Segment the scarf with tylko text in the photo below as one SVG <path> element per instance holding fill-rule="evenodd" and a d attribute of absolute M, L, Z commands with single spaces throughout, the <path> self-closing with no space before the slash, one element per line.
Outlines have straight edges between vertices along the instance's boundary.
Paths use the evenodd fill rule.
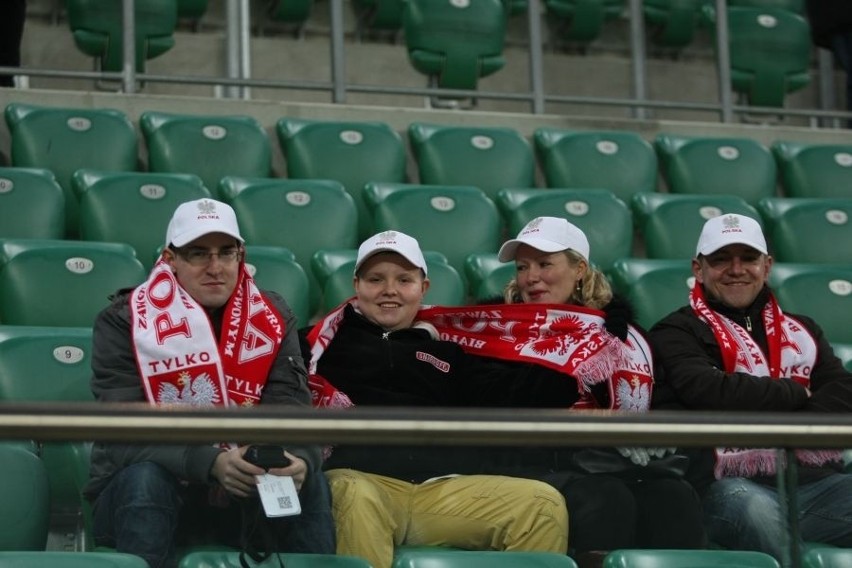
<path fill-rule="evenodd" d="M 537 304 L 492 305 L 449 307 L 425 306 L 418 311 L 416 326 L 432 327 L 438 339 L 456 342 L 467 353 L 505 360 L 538 364 L 563 372 L 577 380 L 581 398 L 571 409 L 599 408 L 598 404 L 589 391 L 593 385 L 604 383 L 608 385 L 612 410 L 648 411 L 653 384 L 653 367 L 650 348 L 642 335 L 631 325 L 626 342 L 622 342 L 604 330 L 604 312 L 578 306 Z M 333 339 L 342 319 L 346 303 L 351 303 L 357 310 L 357 300 L 351 299 L 328 314 L 314 326 L 308 336 L 311 352 L 310 369 L 312 394 L 315 406 L 350 406 L 351 402 L 327 381 L 316 374 L 317 362 Z"/>
<path fill-rule="evenodd" d="M 197 407 L 218 406 L 252 406 L 258 403 L 268 375 L 284 337 L 284 322 L 278 313 L 263 297 L 245 267 L 241 264 L 237 285 L 224 308 L 221 336 L 217 342 L 210 319 L 203 307 L 195 301 L 179 283 L 167 263 L 161 259 L 157 262 L 147 280 L 133 291 L 130 300 L 133 339 L 136 359 L 148 402 L 153 406 L 186 405 Z"/>
<path fill-rule="evenodd" d="M 761 313 L 762 322 L 766 331 L 767 349 L 766 354 L 745 329 L 730 319 L 713 310 L 707 305 L 703 289 L 697 281 L 690 292 L 690 304 L 696 316 L 709 326 L 715 337 L 721 352 L 725 373 L 740 372 L 755 376 L 767 376 L 777 380 L 789 379 L 809 388 L 811 375 L 817 356 L 816 342 L 805 326 L 794 318 L 783 313 L 777 303 L 775 297 L 771 294 Z M 776 450 L 725 447 L 716 449 L 715 477 L 751 477 L 759 475 L 774 475 L 776 471 Z M 805 465 L 818 466 L 841 458 L 840 452 L 827 450 L 796 450 L 795 454 L 798 461 Z"/>

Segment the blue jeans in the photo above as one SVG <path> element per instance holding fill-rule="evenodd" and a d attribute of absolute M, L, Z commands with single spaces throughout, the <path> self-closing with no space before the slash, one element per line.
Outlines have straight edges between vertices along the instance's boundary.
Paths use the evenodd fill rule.
<path fill-rule="evenodd" d="M 94 503 L 92 533 L 96 545 L 114 547 L 117 551 L 135 554 L 145 559 L 151 568 L 174 568 L 178 562 L 176 546 L 191 544 L 220 544 L 241 547 L 243 516 L 246 511 L 262 513 L 255 500 L 232 499 L 226 508 L 210 506 L 208 499 L 209 486 L 185 486 L 163 467 L 152 462 L 139 462 L 122 469 L 109 482 Z M 302 510 L 299 516 L 265 519 L 275 540 L 272 546 L 275 551 L 326 554 L 335 554 L 336 546 L 328 483 L 322 470 L 308 475 L 299 493 Z"/>
<path fill-rule="evenodd" d="M 783 559 L 787 528 L 786 515 L 779 505 L 778 492 L 774 486 L 759 484 L 744 478 L 726 478 L 713 482 L 703 497 L 704 518 L 710 540 L 726 548 L 741 550 L 754 550 L 769 553 L 779 560 Z M 796 496 L 798 507 L 799 539 L 800 547 L 805 540 L 843 547 L 852 547 L 852 474 L 838 473 L 816 481 L 799 485 Z"/>

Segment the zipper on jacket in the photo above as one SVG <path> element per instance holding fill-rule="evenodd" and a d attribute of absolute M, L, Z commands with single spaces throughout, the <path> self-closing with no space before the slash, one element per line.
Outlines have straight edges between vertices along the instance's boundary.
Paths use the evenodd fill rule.
<path fill-rule="evenodd" d="M 386 349 L 387 356 L 387 360 L 389 368 L 393 369 L 395 367 L 394 363 L 393 352 L 393 343 L 390 338 L 391 331 L 383 331 L 382 334 L 382 340 L 387 341 L 387 351 Z"/>
<path fill-rule="evenodd" d="M 745 316 L 745 325 L 748 332 L 751 333 L 752 331 L 752 324 L 750 316 Z"/>

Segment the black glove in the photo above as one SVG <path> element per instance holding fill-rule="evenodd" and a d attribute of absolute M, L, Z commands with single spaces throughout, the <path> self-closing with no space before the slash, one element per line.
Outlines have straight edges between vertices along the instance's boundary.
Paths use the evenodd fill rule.
<path fill-rule="evenodd" d="M 603 308 L 605 315 L 605 329 L 611 334 L 624 341 L 627 336 L 628 324 L 633 320 L 634 316 L 632 307 L 628 301 L 624 298 L 619 296 L 613 296 L 612 300 Z"/>

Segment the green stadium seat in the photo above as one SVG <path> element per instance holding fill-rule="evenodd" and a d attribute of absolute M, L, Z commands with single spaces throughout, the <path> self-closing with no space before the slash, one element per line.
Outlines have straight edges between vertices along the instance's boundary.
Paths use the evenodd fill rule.
<path fill-rule="evenodd" d="M 625 131 L 599 131 L 583 132 L 540 127 L 534 133 L 534 146 L 547 186 L 553 188 L 596 188 L 607 189 L 627 203 L 634 193 L 655 191 L 657 187 L 657 157 L 652 146 L 636 133 Z"/>
<path fill-rule="evenodd" d="M 827 265 L 811 263 L 787 263 L 775 262 L 772 267 L 769 280 L 782 310 L 786 312 L 803 314 L 813 318 L 822 328 L 828 341 L 835 343 L 852 343 L 852 330 L 844 317 L 839 317 L 839 314 L 848 314 L 852 308 L 852 265 Z"/>
<path fill-rule="evenodd" d="M 469 186 L 436 186 L 405 184 L 390 184 L 368 183 L 364 190 L 365 201 L 371 210 L 377 231 L 388 230 L 399 230 L 417 239 L 422 250 L 437 250 L 447 257 L 448 263 L 462 275 L 464 262 L 468 254 L 479 252 L 493 252 L 498 250 L 501 237 L 499 214 L 495 205 L 480 189 Z"/>
<path fill-rule="evenodd" d="M 406 152 L 402 137 L 385 123 L 368 122 L 310 121 L 284 118 L 277 122 L 276 129 L 286 162 L 288 177 L 298 179 L 332 179 L 341 183 L 354 199 L 358 213 L 358 239 L 365 239 L 375 232 L 362 198 L 364 185 L 370 181 L 399 183 L 406 182 Z"/>
<path fill-rule="evenodd" d="M 628 298 L 634 307 L 637 322 L 646 329 L 673 311 L 688 303 L 689 293 L 694 283 L 690 259 L 661 259 L 623 258 L 615 262 L 610 277 L 614 290 Z"/>
<path fill-rule="evenodd" d="M 575 561 L 567 555 L 548 552 L 498 551 L 493 550 L 485 551 L 456 550 L 438 547 L 413 547 L 396 549 L 392 568 L 544 568 L 577 568 Z"/>
<path fill-rule="evenodd" d="M 265 130 L 253 117 L 232 115 L 228 116 L 209 116 L 155 112 L 148 111 L 141 114 L 139 122 L 148 150 L 148 165 L 151 172 L 191 173 L 199 176 L 215 198 L 219 198 L 217 193 L 219 181 L 226 176 L 267 177 L 271 176 L 271 146 Z"/>
<path fill-rule="evenodd" d="M 132 123 L 124 113 L 109 109 L 84 109 L 36 106 L 19 103 L 10 103 L 5 110 L 5 119 L 11 135 L 12 164 L 17 167 L 45 168 L 53 172 L 65 195 L 66 233 L 67 238 L 76 238 L 78 227 L 78 204 L 72 190 L 71 179 L 76 169 L 85 168 L 118 171 L 135 171 L 138 165 L 138 149 L 137 136 Z"/>
<path fill-rule="evenodd" d="M 5 239 L 0 242 L 0 323 L 14 325 L 81 327 L 91 327 L 99 311 L 109 304 L 109 297 L 121 288 L 136 286 L 146 278 L 146 271 L 130 246 L 125 244 L 82 241 L 35 239 Z"/>
<path fill-rule="evenodd" d="M 278 558 L 286 568 L 371 568 L 369 562 L 362 558 L 350 556 L 338 555 L 287 553 L 279 553 L 274 557 L 257 566 L 278 566 Z M 239 551 L 195 551 L 183 556 L 179 563 L 178 568 L 241 568 L 240 555 Z"/>
<path fill-rule="evenodd" d="M 762 8 L 766 7 L 782 9 L 802 15 L 805 11 L 805 0 L 728 0 L 728 6 L 736 6 L 755 7 Z"/>
<path fill-rule="evenodd" d="M 838 244 L 852 242 L 852 196 L 844 198 L 764 198 L 757 205 L 766 227 L 765 233 L 770 245 L 772 254 L 777 262 L 808 263 L 852 263 L 852 248 Z"/>
<path fill-rule="evenodd" d="M 144 172 L 110 172 L 82 169 L 73 174 L 72 183 L 80 205 L 80 239 L 88 241 L 101 241 L 126 243 L 134 248 L 136 255 L 147 269 L 151 268 L 158 257 L 158 251 L 165 245 L 163 241 L 168 224 L 175 209 L 182 203 L 212 196 L 199 177 L 193 174 L 150 173 Z"/>
<path fill-rule="evenodd" d="M 473 303 L 481 302 L 499 298 L 501 303 L 505 286 L 515 277 L 515 264 L 510 262 L 504 263 L 499 261 L 496 253 L 474 253 L 466 257 L 464 267 Z"/>
<path fill-rule="evenodd" d="M 61 239 L 65 237 L 65 196 L 54 175 L 49 170 L 38 168 L 26 168 L 0 167 L 0 238 L 34 238 Z"/>
<path fill-rule="evenodd" d="M 307 325 L 313 313 L 310 302 L 309 279 L 305 270 L 295 259 L 295 255 L 287 249 L 280 247 L 252 245 L 247 245 L 245 262 L 248 269 L 254 278 L 258 288 L 279 293 L 287 302 L 293 311 L 300 326 Z"/>
<path fill-rule="evenodd" d="M 654 549 L 649 550 L 629 549 L 623 549 L 610 552 L 604 560 L 603 568 L 691 568 L 718 567 L 741 568 L 780 568 L 778 561 L 768 554 L 754 551 L 741 551 L 714 549 L 706 550 L 676 550 Z"/>
<path fill-rule="evenodd" d="M 179 19 L 199 20 L 206 12 L 208 8 L 209 0 L 177 0 L 177 14 Z"/>
<path fill-rule="evenodd" d="M 852 372 L 852 344 L 838 343 L 832 343 L 832 347 L 836 356 L 842 361 L 846 369 Z"/>
<path fill-rule="evenodd" d="M 845 568 L 852 565 L 852 549 L 848 548 L 822 547 L 816 547 L 805 551 L 802 557 L 801 564 L 802 568 Z"/>
<path fill-rule="evenodd" d="M 553 22 L 555 36 L 560 38 L 583 45 L 591 42 L 599 37 L 606 22 L 620 16 L 625 6 L 624 0 L 545 0 L 546 10 L 546 17 Z"/>
<path fill-rule="evenodd" d="M 727 138 L 683 136 L 662 133 L 655 138 L 654 145 L 660 158 L 661 170 L 670 192 L 684 194 L 733 194 L 741 197 L 754 206 L 760 198 L 775 196 L 777 170 L 775 161 L 767 148 L 753 139 L 736 137 Z"/>
<path fill-rule="evenodd" d="M 4 464 L 0 472 L 0 552 L 0 566 L 4 566 L 3 557 L 9 551 L 43 551 L 47 545 L 50 517 L 50 493 L 46 468 L 38 456 L 16 444 L 0 443 L 0 463 Z"/>
<path fill-rule="evenodd" d="M 508 235 L 517 235 L 529 221 L 540 216 L 562 217 L 580 228 L 586 235 L 590 244 L 591 262 L 605 273 L 610 270 L 614 261 L 619 258 L 631 256 L 633 243 L 633 224 L 631 212 L 626 204 L 609 190 L 597 189 L 546 189 L 510 188 L 499 191 L 495 202 L 507 226 Z"/>
<path fill-rule="evenodd" d="M 352 7 L 358 21 L 358 30 L 385 31 L 396 32 L 402 29 L 405 0 L 352 0 Z"/>
<path fill-rule="evenodd" d="M 327 248 L 355 248 L 358 244 L 357 210 L 352 198 L 339 182 L 328 179 L 278 179 L 244 178 L 228 176 L 221 183 L 220 189 L 223 199 L 233 207 L 238 219 L 243 236 L 249 244 L 285 247 L 294 253 L 296 260 L 308 273 L 310 285 L 310 313 L 317 309 L 320 301 L 321 291 L 310 268 L 311 257 L 317 250 Z"/>
<path fill-rule="evenodd" d="M 777 141 L 770 148 L 777 162 L 782 186 L 787 197 L 852 197 L 852 144 L 803 143 L 784 141 Z"/>
<path fill-rule="evenodd" d="M 708 0 L 644 0 L 642 7 L 646 24 L 647 36 L 657 45 L 668 48 L 681 49 L 692 43 L 701 23 L 702 7 Z"/>
<path fill-rule="evenodd" d="M 295 25 L 298 29 L 302 28 L 310 17 L 313 5 L 312 0 L 270 0 L 268 3 L 268 13 L 270 18 L 274 21 Z"/>
<path fill-rule="evenodd" d="M 490 198 L 494 199 L 500 189 L 508 187 L 533 187 L 535 183 L 535 160 L 531 146 L 518 132 L 510 128 L 433 125 L 422 123 L 412 123 L 408 130 L 409 139 L 418 168 L 420 183 L 431 185 L 466 185 L 478 187 Z"/>
<path fill-rule="evenodd" d="M 75 44 L 83 53 L 96 58 L 102 71 L 118 72 L 123 70 L 123 26 L 122 3 L 111 0 L 67 0 L 66 5 L 69 24 Z M 142 2 L 136 2 L 134 11 L 136 68 L 136 72 L 144 72 L 146 60 L 159 56 L 172 48 L 175 44 L 174 32 L 177 25 L 178 9 L 177 0 L 146 0 Z"/>
<path fill-rule="evenodd" d="M 428 76 L 433 84 L 439 88 L 475 90 L 480 78 L 493 74 L 506 64 L 503 54 L 507 15 L 502 0 L 467 0 L 463 2 L 435 2 L 431 0 L 407 0 L 403 18 L 403 29 L 410 62 L 417 71 Z"/>
<path fill-rule="evenodd" d="M 766 7 L 729 6 L 727 15 L 728 26 L 731 84 L 733 90 L 743 96 L 747 105 L 766 107 L 783 107 L 785 98 L 788 93 L 801 89 L 810 83 L 811 43 L 810 26 L 803 16 L 782 8 Z M 715 22 L 715 6 L 707 5 L 704 10 L 710 20 Z"/>
<path fill-rule="evenodd" d="M 19 551 L 11 552 L 0 552 L 0 568 L 43 568 L 47 566 L 54 568 L 148 568 L 148 564 L 141 557 L 126 553 L 98 551 L 97 552 L 57 551 L 49 551 L 25 552 Z"/>
<path fill-rule="evenodd" d="M 750 205 L 739 196 L 718 194 L 690 194 L 642 193 L 634 196 L 631 202 L 631 206 L 638 230 L 643 239 L 645 254 L 648 258 L 681 258 L 690 259 L 695 256 L 696 243 L 704 223 L 709 219 L 724 213 L 737 213 L 753 218 L 760 222 L 761 218 L 756 208 Z"/>

